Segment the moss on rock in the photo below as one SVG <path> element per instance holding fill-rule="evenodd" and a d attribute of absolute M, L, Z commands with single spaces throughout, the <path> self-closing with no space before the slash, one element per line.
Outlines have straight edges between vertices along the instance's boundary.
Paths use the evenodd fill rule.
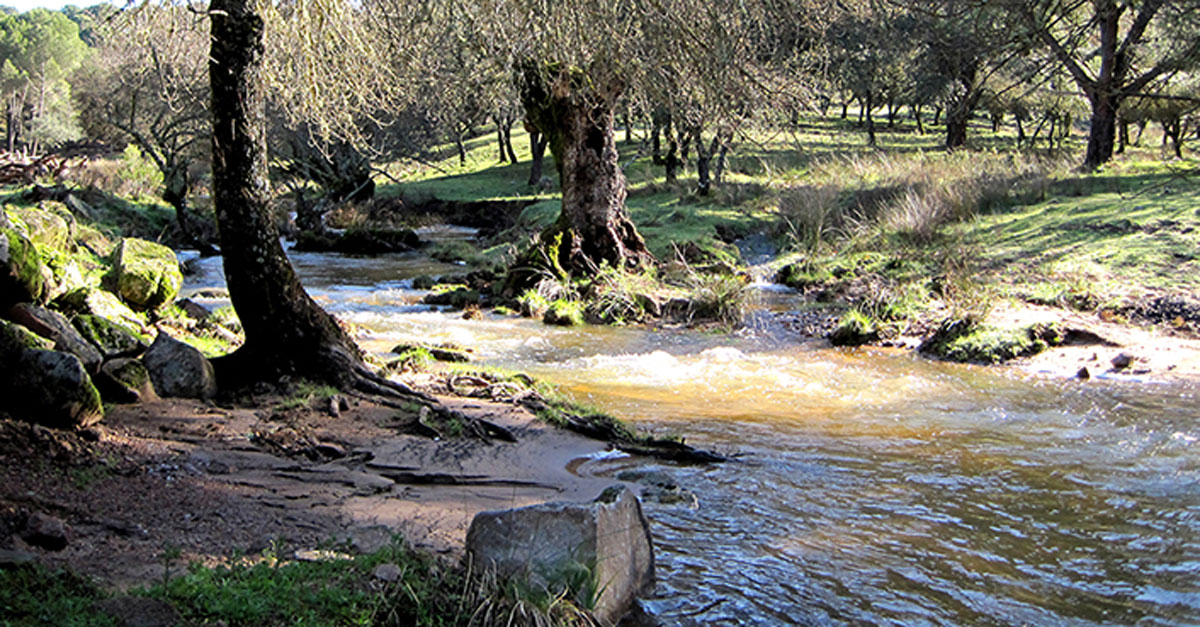
<path fill-rule="evenodd" d="M 136 238 L 124 238 L 113 253 L 112 287 L 117 294 L 135 309 L 154 310 L 173 300 L 182 286 L 183 278 L 176 255 L 169 247 Z"/>
<path fill-rule="evenodd" d="M 1042 352 L 1051 346 L 1061 344 L 1065 335 L 1057 325 L 1040 323 L 1021 327 L 999 327 L 982 324 L 967 320 L 945 321 L 934 334 L 921 345 L 920 350 L 950 361 L 987 364 L 997 364 Z"/>
<path fill-rule="evenodd" d="M 0 228 L 0 306 L 6 306 L 21 302 L 44 302 L 48 289 L 47 276 L 51 274 L 44 266 L 36 247 L 30 240 L 14 228 Z"/>

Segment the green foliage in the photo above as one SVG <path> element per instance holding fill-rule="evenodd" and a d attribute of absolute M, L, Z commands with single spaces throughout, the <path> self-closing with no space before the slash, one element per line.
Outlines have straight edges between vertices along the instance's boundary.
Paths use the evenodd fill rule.
<path fill-rule="evenodd" d="M 124 194 L 138 197 L 153 195 L 163 183 L 163 174 L 153 161 L 145 156 L 137 145 L 131 143 L 127 145 L 122 154 L 117 175 L 121 181 L 120 191 Z"/>
<path fill-rule="evenodd" d="M 116 625 L 115 621 L 95 611 L 92 604 L 108 595 L 86 578 L 66 571 L 48 569 L 40 565 L 30 564 L 0 569 L 0 615 L 4 624 L 13 626 L 56 625 L 75 627 L 94 627 Z"/>
<path fill-rule="evenodd" d="M 583 310 L 583 306 L 579 301 L 564 299 L 555 300 L 549 304 L 542 318 L 543 322 L 550 325 L 563 326 L 578 326 L 584 324 Z"/>
<path fill-rule="evenodd" d="M 878 340 L 880 335 L 876 321 L 866 314 L 856 308 L 847 311 L 840 319 L 837 326 L 830 336 L 830 342 L 835 346 L 858 346 Z"/>
<path fill-rule="evenodd" d="M 337 388 L 324 384 L 316 383 L 306 380 L 301 380 L 293 385 L 289 391 L 288 397 L 276 405 L 275 409 L 281 411 L 313 406 L 316 403 L 326 402 L 332 397 L 341 393 Z"/>

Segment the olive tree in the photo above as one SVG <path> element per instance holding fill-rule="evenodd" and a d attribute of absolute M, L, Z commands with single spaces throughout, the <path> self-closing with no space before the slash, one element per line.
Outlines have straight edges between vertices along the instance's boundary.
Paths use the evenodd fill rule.
<path fill-rule="evenodd" d="M 1004 7 L 1028 29 L 1066 71 L 1089 102 L 1091 110 L 1088 146 L 1083 166 L 1089 169 L 1098 167 L 1111 159 L 1114 151 L 1117 122 L 1121 106 L 1129 99 L 1152 90 L 1180 72 L 1195 67 L 1200 60 L 1200 0 L 991 0 Z"/>
<path fill-rule="evenodd" d="M 208 65 L 209 28 L 206 10 L 188 5 L 149 3 L 115 14 L 92 33 L 96 41 L 95 53 L 76 82 L 82 117 L 92 137 L 116 136 L 134 144 L 156 165 L 163 177 L 162 198 L 175 209 L 178 225 L 184 238 L 203 251 L 212 251 L 210 224 L 193 213 L 188 198 L 195 183 L 193 171 L 208 168 L 210 127 Z"/>

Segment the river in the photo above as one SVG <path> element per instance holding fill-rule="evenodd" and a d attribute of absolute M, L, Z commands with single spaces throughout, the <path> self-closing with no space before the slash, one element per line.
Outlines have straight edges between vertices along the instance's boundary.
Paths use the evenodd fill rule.
<path fill-rule="evenodd" d="M 629 468 L 662 469 L 698 497 L 698 508 L 648 504 L 658 561 L 656 594 L 643 605 L 665 624 L 1105 625 L 1110 624 L 1200 624 L 1200 425 L 1196 387 L 1094 380 L 1083 382 L 1018 371 L 936 363 L 885 349 L 830 349 L 791 335 L 764 309 L 741 331 L 729 334 L 602 327 L 560 329 L 529 320 L 490 316 L 477 322 L 417 305 L 411 277 L 453 271 L 455 267 L 411 255 L 364 258 L 298 252 L 292 258 L 309 292 L 330 311 L 369 330 L 366 349 L 384 352 L 399 341 L 448 341 L 473 348 L 481 363 L 524 371 L 561 386 L 577 397 L 654 432 L 684 434 L 692 445 L 740 454 L 736 462 L 707 466 L 672 466 L 622 456 L 583 463 L 580 471 L 609 477 Z M 219 259 L 200 260 L 186 288 L 221 285 Z M 767 292 L 775 309 L 786 309 L 787 297 Z"/>

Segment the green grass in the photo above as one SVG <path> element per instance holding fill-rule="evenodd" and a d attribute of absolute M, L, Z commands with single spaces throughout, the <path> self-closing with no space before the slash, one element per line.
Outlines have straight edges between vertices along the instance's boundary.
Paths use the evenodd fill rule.
<path fill-rule="evenodd" d="M 982 267 L 995 271 L 1019 295 L 1035 300 L 1070 302 L 1089 292 L 1103 300 L 1105 294 L 1127 295 L 1143 287 L 1196 292 L 1200 287 L 1200 164 L 1195 160 L 1170 165 L 1135 163 L 1117 164 L 1103 173 L 1054 182 L 1044 200 L 982 215 L 957 229 L 964 239 L 980 243 Z"/>
<path fill-rule="evenodd" d="M 942 298 L 955 315 L 986 313 L 999 296 L 1088 311 L 1103 308 L 1147 288 L 1195 293 L 1200 287 L 1200 163 L 1194 157 L 1164 164 L 1151 136 L 1097 174 L 1075 172 L 1085 137 L 1076 131 L 1053 153 L 1042 143 L 1017 151 L 1014 127 L 1006 124 L 995 134 L 981 115 L 971 124 L 967 149 L 948 153 L 942 147 L 945 127 L 926 124 L 926 134 L 917 134 L 906 111 L 893 130 L 877 119 L 877 145 L 871 148 L 853 110 L 846 120 L 831 116 L 803 115 L 792 128 L 746 131 L 736 140 L 724 182 L 705 198 L 695 194 L 695 172 L 683 168 L 677 181 L 667 184 L 663 167 L 652 164 L 645 142 L 648 130 L 637 127 L 632 143 L 618 130 L 620 158 L 629 184 L 626 206 L 652 252 L 662 261 L 675 260 L 680 249 L 708 251 L 733 267 L 744 263 L 721 241 L 762 232 L 782 250 L 772 269 L 786 268 L 780 278 L 796 287 L 833 288 L 834 292 L 866 282 L 869 292 L 855 291 L 849 304 L 885 326 L 885 334 L 904 331 Z M 467 164 L 461 166 L 451 146 L 442 147 L 443 159 L 432 165 L 410 166 L 401 175 L 404 193 L 454 200 L 521 199 L 536 201 L 522 213 L 514 242 L 551 224 L 558 217 L 560 196 L 556 189 L 539 192 L 527 186 L 528 135 L 519 129 L 513 133 L 521 164 L 498 165 L 492 131 L 470 140 Z M 554 173 L 549 155 L 545 171 Z"/>
<path fill-rule="evenodd" d="M 192 563 L 184 573 L 150 587 L 134 590 L 130 594 L 160 599 L 174 607 L 188 624 L 256 625 L 261 627 L 347 625 L 406 625 L 437 626 L 467 624 L 483 610 L 496 619 L 486 624 L 504 624 L 504 618 L 523 615 L 539 624 L 587 624 L 577 606 L 556 597 L 548 602 L 495 579 L 491 574 L 469 572 L 464 566 L 443 564 L 430 555 L 412 549 L 398 538 L 377 552 L 355 556 L 336 553 L 318 561 L 293 561 L 276 554 L 277 546 L 252 559 L 230 558 L 224 565 L 208 568 Z M 85 577 L 33 565 L 0 568 L 0 624 L 24 627 L 37 625 L 106 626 L 118 624 L 100 612 L 95 603 L 113 595 Z M 399 570 L 398 580 L 388 583 L 373 576 L 376 568 L 387 563 Z M 179 551 L 164 552 L 165 568 Z"/>

